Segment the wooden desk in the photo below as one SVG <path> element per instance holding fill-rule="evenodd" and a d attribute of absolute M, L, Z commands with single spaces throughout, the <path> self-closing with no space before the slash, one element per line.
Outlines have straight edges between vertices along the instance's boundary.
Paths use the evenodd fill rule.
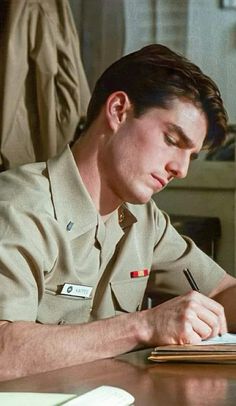
<path fill-rule="evenodd" d="M 60 392 L 81 394 L 91 389 L 104 384 L 118 386 L 129 391 L 136 399 L 135 406 L 186 406 L 213 406 L 236 405 L 236 365 L 184 364 L 157 364 L 147 361 L 147 355 L 151 352 L 147 350 L 142 350 L 117 357 L 113 359 L 103 360 L 35 375 L 10 381 L 0 382 L 0 391 Z"/>

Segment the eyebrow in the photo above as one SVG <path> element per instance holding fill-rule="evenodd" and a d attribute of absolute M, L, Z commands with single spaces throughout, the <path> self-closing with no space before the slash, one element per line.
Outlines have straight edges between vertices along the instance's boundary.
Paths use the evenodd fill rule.
<path fill-rule="evenodd" d="M 185 133 L 181 127 L 175 124 L 171 123 L 167 123 L 167 125 L 168 129 L 177 133 L 180 137 L 182 142 L 184 142 L 186 148 L 194 148 L 194 144 L 193 143 Z M 195 160 L 199 157 L 199 153 L 196 152 L 191 154 L 191 160 Z"/>
<path fill-rule="evenodd" d="M 181 139 L 184 143 L 187 148 L 194 148 L 194 145 L 190 138 L 186 135 L 182 128 L 182 127 L 179 126 L 175 124 L 171 123 L 167 123 L 167 125 L 168 129 L 175 132 L 179 135 Z M 197 156 L 197 153 L 196 154 Z"/>

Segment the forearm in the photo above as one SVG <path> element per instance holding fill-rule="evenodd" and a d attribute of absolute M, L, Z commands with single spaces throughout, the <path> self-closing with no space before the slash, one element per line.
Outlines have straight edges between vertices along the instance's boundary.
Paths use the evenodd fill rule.
<path fill-rule="evenodd" d="M 20 322 L 6 323 L 0 326 L 0 380 L 11 379 L 21 376 L 55 369 L 91 361 L 98 359 L 110 357 L 126 352 L 133 349 L 139 345 L 141 341 L 139 333 L 140 323 L 138 320 L 141 316 L 137 313 L 126 315 L 85 324 L 79 325 L 57 326 L 59 325 L 43 325 L 32 322 Z"/>
<path fill-rule="evenodd" d="M 170 300 L 154 308 L 134 313 L 126 314 L 111 318 L 80 325 L 43 325 L 32 322 L 17 322 L 0 324 L 0 380 L 11 379 L 22 376 L 74 365 L 118 355 L 142 346 L 152 346 L 166 344 L 173 344 L 198 343 L 203 339 L 226 332 L 227 330 L 223 307 L 211 299 L 195 291 L 191 291 L 185 295 Z"/>

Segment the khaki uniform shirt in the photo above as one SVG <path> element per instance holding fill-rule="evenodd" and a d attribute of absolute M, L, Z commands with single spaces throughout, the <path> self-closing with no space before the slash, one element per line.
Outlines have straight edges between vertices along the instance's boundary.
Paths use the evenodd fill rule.
<path fill-rule="evenodd" d="M 90 95 L 88 86 L 80 56 L 80 49 L 78 36 L 69 5 L 68 0 L 10 0 L 1 3 L 0 14 L 0 145 L 0 171 L 27 163 L 45 161 L 49 158 L 61 152 L 68 143 L 73 139 L 80 117 L 85 116 Z"/>
<path fill-rule="evenodd" d="M 157 270 L 157 282 L 160 290 L 176 294 L 188 291 L 189 287 L 182 274 L 182 269 L 187 266 L 192 270 L 201 291 L 206 294 L 215 287 L 224 275 L 224 271 L 196 247 L 191 240 L 182 238 L 169 223 L 169 218 L 159 210 L 153 201 L 143 205 L 125 204 L 109 218 L 107 222 L 103 223 L 81 179 L 69 147 L 60 155 L 44 163 L 29 164 L 1 173 L 0 179 L 0 319 L 15 320 L 35 320 L 42 323 L 79 323 L 111 316 L 125 312 L 134 312 L 140 310 L 148 276 L 131 277 L 133 271 Z M 91 298 L 74 297 L 60 294 L 62 287 L 66 283 L 93 287 Z"/>

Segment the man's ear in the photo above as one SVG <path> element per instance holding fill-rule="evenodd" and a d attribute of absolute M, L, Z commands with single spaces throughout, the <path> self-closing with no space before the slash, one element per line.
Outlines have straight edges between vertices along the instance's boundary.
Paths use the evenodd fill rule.
<path fill-rule="evenodd" d="M 121 91 L 117 91 L 117 92 L 112 93 L 108 98 L 106 102 L 106 115 L 107 121 L 110 127 L 113 131 L 116 131 L 119 127 L 126 120 L 128 111 L 131 109 L 131 104 L 128 96 L 125 92 Z"/>

